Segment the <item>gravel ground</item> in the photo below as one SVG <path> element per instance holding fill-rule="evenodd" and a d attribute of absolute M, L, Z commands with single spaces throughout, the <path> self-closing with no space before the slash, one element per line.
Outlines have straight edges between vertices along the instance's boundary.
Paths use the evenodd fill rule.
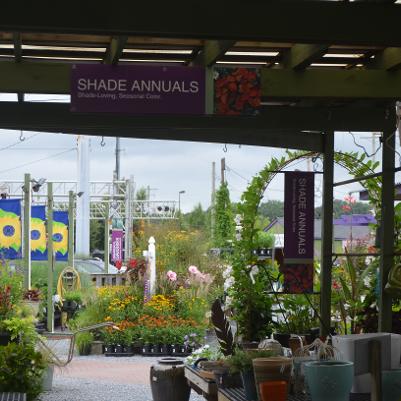
<path fill-rule="evenodd" d="M 50 392 L 46 392 L 41 395 L 40 401 L 152 401 L 150 386 L 144 385 L 125 385 L 92 381 L 85 379 L 70 378 L 59 376 L 53 381 L 53 390 Z M 204 401 L 204 399 L 192 391 L 191 397 L 190 401 Z"/>
<path fill-rule="evenodd" d="M 115 375 L 116 363 L 121 371 L 121 375 L 126 374 L 127 368 L 135 368 L 136 364 L 139 370 L 145 364 L 156 364 L 158 357 L 145 357 L 137 356 L 125 358 L 115 358 L 99 355 L 97 356 L 75 356 L 71 364 L 62 370 L 56 369 L 53 381 L 53 386 L 52 391 L 44 392 L 39 399 L 41 401 L 152 401 L 150 384 L 143 384 L 144 380 L 140 383 L 123 383 L 113 382 L 113 378 L 107 379 L 102 379 L 91 377 L 99 363 L 105 364 L 109 365 L 101 368 L 109 368 Z M 92 372 L 88 370 L 87 372 L 81 370 L 77 371 L 74 367 L 74 361 L 76 366 L 82 363 L 88 364 L 93 364 Z M 192 390 L 190 401 L 204 401 L 203 397 L 198 395 Z M 146 367 L 146 375 L 148 375 L 149 367 Z"/>

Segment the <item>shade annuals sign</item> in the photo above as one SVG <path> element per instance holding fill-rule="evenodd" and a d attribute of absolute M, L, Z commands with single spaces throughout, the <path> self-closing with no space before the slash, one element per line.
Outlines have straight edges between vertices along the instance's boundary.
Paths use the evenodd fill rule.
<path fill-rule="evenodd" d="M 205 70 L 199 67 L 161 66 L 122 66 L 96 65 L 74 65 L 71 74 L 71 112 L 107 112 L 133 114 L 205 114 Z"/>

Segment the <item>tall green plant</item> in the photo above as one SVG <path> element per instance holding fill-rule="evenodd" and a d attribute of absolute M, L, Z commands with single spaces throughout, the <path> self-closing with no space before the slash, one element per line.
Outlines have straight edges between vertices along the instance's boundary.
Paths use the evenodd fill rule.
<path fill-rule="evenodd" d="M 227 183 L 223 183 L 220 187 L 216 193 L 215 223 L 214 236 L 214 246 L 222 248 L 227 246 L 229 241 L 233 239 L 234 231 L 234 225 L 232 208 L 231 204 L 229 191 Z"/>

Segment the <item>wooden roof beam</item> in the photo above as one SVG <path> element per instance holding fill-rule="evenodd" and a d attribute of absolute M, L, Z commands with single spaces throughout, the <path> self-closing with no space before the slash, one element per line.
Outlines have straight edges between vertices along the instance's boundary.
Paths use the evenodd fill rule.
<path fill-rule="evenodd" d="M 223 40 L 219 41 L 215 40 L 206 40 L 203 47 L 191 63 L 191 65 L 197 65 L 202 66 L 209 67 L 216 63 L 216 61 L 224 55 L 230 48 L 234 46 L 236 42 L 231 40 Z"/>
<path fill-rule="evenodd" d="M 314 61 L 322 57 L 330 47 L 327 45 L 303 44 L 295 44 L 284 56 L 282 63 L 283 67 L 296 70 L 300 70 L 304 69 L 310 65 Z"/>
<path fill-rule="evenodd" d="M 109 64 L 113 65 L 117 64 L 122 54 L 128 38 L 127 36 L 114 36 L 111 40 L 108 48 L 107 48 L 103 62 L 105 63 L 103 64 Z"/>
<path fill-rule="evenodd" d="M 232 0 L 228 7 L 226 2 L 217 2 L 213 0 L 195 1 L 190 7 L 187 0 L 177 0 L 170 2 L 160 0 L 136 2 L 126 0 L 118 2 L 118 7 L 95 7 L 89 2 L 81 2 L 77 5 L 71 4 L 44 10 L 44 6 L 38 6 L 37 2 L 28 2 L 21 8 L 20 2 L 4 2 L 0 16 L 0 26 L 2 30 L 11 32 L 93 34 L 116 36 L 120 35 L 180 38 L 195 38 L 209 40 L 248 40 L 294 43 L 304 43 L 383 46 L 401 46 L 401 36 L 399 32 L 399 22 L 401 18 L 401 4 L 329 1 L 286 1 L 280 0 L 260 1 L 252 0 L 246 4 L 253 9 L 252 18 L 241 18 L 241 13 L 244 9 L 244 0 Z"/>

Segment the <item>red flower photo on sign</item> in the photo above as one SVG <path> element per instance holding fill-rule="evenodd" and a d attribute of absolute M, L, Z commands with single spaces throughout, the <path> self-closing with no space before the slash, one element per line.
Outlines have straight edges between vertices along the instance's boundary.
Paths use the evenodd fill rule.
<path fill-rule="evenodd" d="M 313 293 L 313 264 L 288 264 L 279 268 L 284 277 L 284 293 L 292 294 Z"/>
<path fill-rule="evenodd" d="M 214 73 L 214 87 L 215 91 L 214 98 L 214 113 L 221 115 L 255 115 L 259 114 L 259 110 L 261 103 L 261 89 L 260 74 L 258 70 L 245 68 L 215 68 Z"/>

